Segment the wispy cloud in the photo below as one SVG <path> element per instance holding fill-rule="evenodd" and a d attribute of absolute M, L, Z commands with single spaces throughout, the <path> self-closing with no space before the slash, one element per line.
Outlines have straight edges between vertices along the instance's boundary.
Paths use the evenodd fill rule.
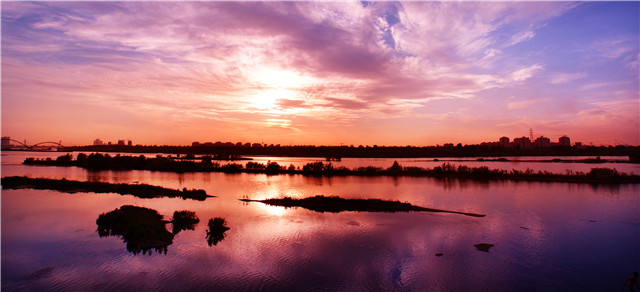
<path fill-rule="evenodd" d="M 510 77 L 514 82 L 521 82 L 526 80 L 530 78 L 537 72 L 543 69 L 544 68 L 543 66 L 539 64 L 535 64 L 518 70 L 512 73 Z"/>
<path fill-rule="evenodd" d="M 595 41 L 591 46 L 591 48 L 597 51 L 602 57 L 614 59 L 619 58 L 628 54 L 637 54 L 639 44 L 634 43 L 634 37 L 622 36 L 622 37 L 599 40 Z"/>
<path fill-rule="evenodd" d="M 553 84 L 559 84 L 570 83 L 570 82 L 584 78 L 587 76 L 586 73 L 557 73 L 552 75 L 549 81 Z"/>
<path fill-rule="evenodd" d="M 516 44 L 524 42 L 531 39 L 535 36 L 535 32 L 534 31 L 530 29 L 526 29 L 512 36 L 511 38 L 506 45 L 507 46 L 512 46 Z"/>
<path fill-rule="evenodd" d="M 510 102 L 507 104 L 507 108 L 511 110 L 516 110 L 529 108 L 534 105 L 542 103 L 548 100 L 549 99 L 544 98 L 542 99 L 530 100 L 520 101 Z"/>

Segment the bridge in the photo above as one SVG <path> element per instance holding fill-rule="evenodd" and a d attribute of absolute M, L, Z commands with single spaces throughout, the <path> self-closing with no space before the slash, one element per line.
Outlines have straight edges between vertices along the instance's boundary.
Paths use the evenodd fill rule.
<path fill-rule="evenodd" d="M 40 142 L 35 144 L 29 145 L 26 143 L 26 139 L 24 142 L 13 139 L 7 139 L 3 138 L 2 149 L 9 148 L 13 148 L 14 146 L 15 145 L 10 145 L 9 142 L 14 142 L 18 144 L 18 147 L 20 147 L 24 149 L 32 150 L 37 147 L 46 147 L 46 145 L 50 145 L 55 147 L 59 149 L 59 148 L 63 148 L 65 147 L 61 142 L 63 141 L 56 142 L 48 141 Z"/>

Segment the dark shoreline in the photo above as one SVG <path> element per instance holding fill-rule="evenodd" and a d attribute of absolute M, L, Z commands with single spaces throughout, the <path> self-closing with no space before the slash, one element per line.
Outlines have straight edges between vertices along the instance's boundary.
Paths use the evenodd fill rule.
<path fill-rule="evenodd" d="M 145 145 L 126 146 L 122 145 L 78 146 L 61 148 L 62 151 L 97 152 L 146 153 L 219 155 L 252 156 L 297 157 L 311 157 L 335 159 L 346 158 L 428 158 L 461 157 L 483 157 L 548 156 L 562 157 L 567 156 L 628 156 L 632 162 L 640 163 L 640 146 L 626 146 L 622 145 L 612 146 L 562 146 L 540 147 L 499 147 L 479 144 L 467 145 L 458 145 L 454 147 L 434 146 L 393 146 L 363 145 L 325 146 L 303 145 L 269 145 L 265 144 L 251 145 L 208 145 L 201 144 L 197 146 Z"/>
<path fill-rule="evenodd" d="M 1 178 L 2 189 L 41 189 L 54 190 L 69 193 L 85 192 L 104 193 L 117 193 L 123 195 L 132 195 L 141 198 L 154 198 L 167 197 L 171 198 L 178 197 L 184 199 L 190 199 L 203 201 L 208 197 L 214 197 L 209 195 L 203 190 L 186 190 L 188 189 L 179 190 L 144 184 L 116 184 L 100 182 L 88 182 L 59 179 L 32 178 L 21 176 L 12 176 Z"/>
<path fill-rule="evenodd" d="M 288 145 L 269 145 L 265 144 L 251 145 L 230 145 L 220 143 L 220 145 L 177 146 L 165 145 L 105 145 L 67 146 L 56 150 L 50 149 L 37 150 L 33 151 L 60 152 L 66 153 L 77 152 L 130 153 L 160 154 L 167 155 L 179 155 L 183 157 L 189 155 L 198 155 L 220 157 L 216 160 L 241 160 L 247 156 L 297 157 L 324 158 L 328 161 L 346 158 L 432 158 L 473 158 L 484 157 L 489 161 L 505 157 L 536 157 L 545 156 L 560 157 L 575 156 L 588 157 L 609 156 L 628 157 L 630 160 L 613 160 L 608 162 L 619 163 L 640 163 L 640 146 L 617 145 L 613 146 L 565 146 L 553 145 L 549 147 L 502 147 L 478 144 L 470 145 L 459 145 L 454 147 L 434 146 L 380 146 L 376 145 L 340 146 Z M 29 149 L 5 149 L 1 151 L 32 151 Z"/>
<path fill-rule="evenodd" d="M 333 196 L 329 197 L 321 196 L 316 196 L 300 199 L 296 199 L 289 197 L 260 200 L 240 199 L 240 201 L 247 202 L 259 202 L 269 205 L 287 207 L 300 207 L 317 212 L 329 212 L 336 213 L 346 211 L 369 212 L 408 212 L 412 211 L 421 212 L 430 212 L 449 213 L 475 217 L 485 217 L 486 215 L 480 214 L 428 208 L 417 206 L 404 202 L 383 200 L 377 199 L 346 199 Z"/>
<path fill-rule="evenodd" d="M 89 155 L 81 154 L 74 160 L 71 154 L 61 156 L 56 159 L 43 159 L 27 158 L 22 164 L 41 166 L 74 166 L 92 170 L 142 170 L 172 172 L 180 173 L 189 172 L 253 173 L 274 175 L 281 174 L 299 174 L 307 176 L 398 176 L 470 179 L 485 180 L 502 180 L 558 182 L 593 183 L 618 184 L 623 183 L 640 183 L 640 176 L 621 173 L 614 169 L 604 168 L 592 168 L 588 173 L 580 172 L 572 172 L 568 174 L 559 174 L 546 171 L 534 171 L 529 169 L 525 171 L 512 170 L 490 169 L 485 166 L 478 167 L 458 166 L 447 163 L 433 168 L 411 167 L 403 167 L 396 162 L 389 168 L 374 167 L 372 166 L 355 168 L 337 167 L 330 163 L 316 162 L 308 163 L 301 168 L 293 165 L 283 166 L 275 162 L 270 162 L 263 164 L 250 161 L 244 165 L 236 163 L 221 164 L 210 160 L 204 160 L 199 162 L 191 161 L 178 161 L 165 157 L 147 158 L 143 156 L 111 156 L 107 154 L 94 153 Z"/>
<path fill-rule="evenodd" d="M 509 159 L 500 157 L 496 158 L 487 158 L 465 159 L 447 159 L 442 161 L 451 162 L 512 162 L 521 163 L 525 162 L 544 163 L 579 163 L 590 164 L 613 163 L 626 163 L 637 164 L 639 163 L 630 160 L 610 159 L 603 159 L 599 156 L 593 158 L 575 159 L 562 159 L 558 158 L 538 160 L 532 159 Z M 441 161 L 437 157 L 434 161 Z"/>

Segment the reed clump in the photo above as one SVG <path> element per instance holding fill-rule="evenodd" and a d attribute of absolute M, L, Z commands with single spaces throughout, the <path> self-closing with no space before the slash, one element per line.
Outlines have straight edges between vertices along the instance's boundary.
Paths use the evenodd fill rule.
<path fill-rule="evenodd" d="M 119 237 L 126 243 L 126 250 L 134 254 L 152 254 L 153 251 L 166 254 L 169 245 L 173 243 L 174 234 L 166 230 L 163 218 L 156 210 L 129 205 L 125 205 L 107 213 L 100 214 L 96 222 L 98 227 L 97 231 L 100 237 L 114 236 Z"/>

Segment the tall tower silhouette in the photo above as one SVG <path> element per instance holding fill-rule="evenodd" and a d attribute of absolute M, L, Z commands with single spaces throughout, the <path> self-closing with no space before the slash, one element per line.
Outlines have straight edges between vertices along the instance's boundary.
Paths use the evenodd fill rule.
<path fill-rule="evenodd" d="M 531 128 L 530 129 L 530 137 L 529 137 L 532 142 L 534 138 L 533 137 L 533 132 Z"/>

